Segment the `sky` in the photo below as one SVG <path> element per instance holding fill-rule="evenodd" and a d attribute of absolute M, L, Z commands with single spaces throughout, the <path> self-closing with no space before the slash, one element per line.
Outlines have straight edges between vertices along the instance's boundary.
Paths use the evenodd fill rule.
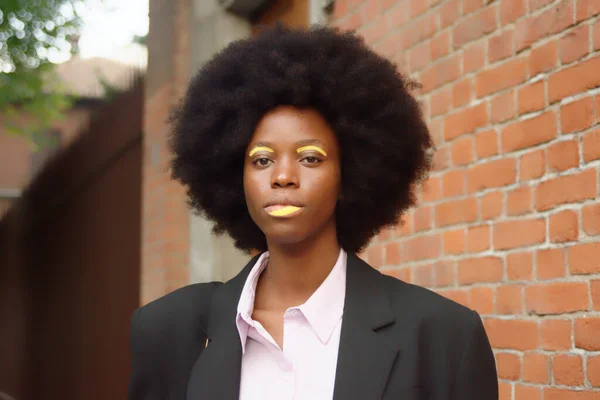
<path fill-rule="evenodd" d="M 81 57 L 86 58 L 98 56 L 119 59 L 127 56 L 124 47 L 130 43 L 135 35 L 142 36 L 147 35 L 149 22 L 148 13 L 148 0 L 85 0 L 85 6 L 82 10 L 84 25 L 79 43 Z M 135 53 L 135 50 L 128 49 L 132 52 Z M 135 54 L 130 55 L 136 58 Z"/>

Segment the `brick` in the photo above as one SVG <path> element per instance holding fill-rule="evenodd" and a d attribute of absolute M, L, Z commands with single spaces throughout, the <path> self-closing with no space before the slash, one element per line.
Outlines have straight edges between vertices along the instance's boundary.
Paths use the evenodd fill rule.
<path fill-rule="evenodd" d="M 402 262 L 401 253 L 401 244 L 396 242 L 394 243 L 388 243 L 385 248 L 386 261 L 385 264 L 388 265 L 398 265 Z"/>
<path fill-rule="evenodd" d="M 368 248 L 367 253 L 368 260 L 370 265 L 376 268 L 380 267 L 380 266 L 384 265 L 384 247 L 379 245 L 377 246 L 373 246 Z"/>
<path fill-rule="evenodd" d="M 459 254 L 465 252 L 466 242 L 466 237 L 465 230 L 461 228 L 461 229 L 452 230 L 444 232 L 443 236 L 444 246 L 444 254 Z"/>
<path fill-rule="evenodd" d="M 537 322 L 528 320 L 510 319 L 510 320 L 487 318 L 484 323 L 487 335 L 493 348 L 497 349 L 530 350 L 538 348 L 539 344 L 539 331 Z"/>
<path fill-rule="evenodd" d="M 410 268 L 404 268 L 400 269 L 396 268 L 384 268 L 379 270 L 382 274 L 390 276 L 405 282 L 411 282 L 410 272 Z"/>
<path fill-rule="evenodd" d="M 600 259 L 598 256 L 600 253 L 600 242 L 594 242 L 592 243 L 582 243 L 574 245 L 568 248 L 569 265 L 571 274 L 589 274 L 600 273 Z"/>
<path fill-rule="evenodd" d="M 471 258 L 460 260 L 458 266 L 458 280 L 459 284 L 467 284 L 479 282 L 499 282 L 502 278 L 503 273 L 502 269 L 502 259 L 497 257 L 487 256 L 488 257 Z"/>
<path fill-rule="evenodd" d="M 547 319 L 541 321 L 540 325 L 541 343 L 541 347 L 545 350 L 553 351 L 562 350 L 568 350 L 572 348 L 571 338 L 572 324 L 570 320 L 561 320 Z"/>
<path fill-rule="evenodd" d="M 471 193 L 485 189 L 505 186 L 516 182 L 517 169 L 517 160 L 513 158 L 504 158 L 487 162 L 482 164 L 478 164 L 468 170 L 467 177 L 467 191 Z"/>
<path fill-rule="evenodd" d="M 529 73 L 531 77 L 538 75 L 540 73 L 547 72 L 555 69 L 558 64 L 558 46 L 557 41 L 552 40 L 538 47 L 534 47 L 531 51 L 528 61 L 529 65 Z"/>
<path fill-rule="evenodd" d="M 478 287 L 470 289 L 470 308 L 476 311 L 481 315 L 488 315 L 494 313 L 494 291 L 492 288 L 484 287 Z"/>
<path fill-rule="evenodd" d="M 456 140 L 452 143 L 451 152 L 452 164 L 456 166 L 468 165 L 473 162 L 473 148 L 474 146 L 472 137 L 463 137 Z"/>
<path fill-rule="evenodd" d="M 512 59 L 498 66 L 488 68 L 477 74 L 475 82 L 476 97 L 479 98 L 516 85 L 523 82 L 527 79 L 527 60 L 524 57 Z"/>
<path fill-rule="evenodd" d="M 554 381 L 555 384 L 569 386 L 580 386 L 584 384 L 583 360 L 580 355 L 562 354 L 553 355 L 552 366 Z"/>
<path fill-rule="evenodd" d="M 592 126 L 594 122 L 594 105 L 591 97 L 587 97 L 561 106 L 561 129 L 563 134 L 584 130 Z"/>
<path fill-rule="evenodd" d="M 587 317 L 575 319 L 574 326 L 574 333 L 575 347 L 592 351 L 600 351 L 600 335 L 597 334 L 600 332 L 600 318 L 594 317 Z"/>
<path fill-rule="evenodd" d="M 586 133 L 583 137 L 582 143 L 583 151 L 583 160 L 587 163 L 600 158 L 600 130 L 596 130 L 591 132 Z"/>
<path fill-rule="evenodd" d="M 498 382 L 498 400 L 512 400 L 512 384 L 508 382 Z"/>
<path fill-rule="evenodd" d="M 392 237 L 390 229 L 382 229 L 377 236 L 378 240 L 381 242 L 389 240 Z"/>
<path fill-rule="evenodd" d="M 433 117 L 438 115 L 445 114 L 451 109 L 452 99 L 452 93 L 450 87 L 446 87 L 435 91 L 431 94 L 430 103 L 430 116 Z"/>
<path fill-rule="evenodd" d="M 446 146 L 440 146 L 437 150 L 434 155 L 433 162 L 433 171 L 441 171 L 447 169 L 449 165 L 449 158 L 450 160 L 449 152 L 449 148 Z"/>
<path fill-rule="evenodd" d="M 454 170 L 445 173 L 442 178 L 443 196 L 446 198 L 455 197 L 461 195 L 465 193 L 465 185 L 466 175 L 464 170 Z"/>
<path fill-rule="evenodd" d="M 478 226 L 469 226 L 467 233 L 467 251 L 471 253 L 484 251 L 490 249 L 490 229 L 489 225 L 480 225 Z"/>
<path fill-rule="evenodd" d="M 566 1 L 568 2 L 561 2 L 539 14 L 521 20 L 516 23 L 515 32 L 515 43 L 517 52 L 529 47 L 539 40 L 556 33 L 564 31 L 568 27 L 575 23 L 574 12 L 574 2 Z"/>
<path fill-rule="evenodd" d="M 490 157 L 494 155 L 498 154 L 498 137 L 497 133 L 493 130 L 488 130 L 477 133 L 475 137 L 475 144 L 476 154 L 478 159 Z M 600 147 L 600 140 L 599 142 L 599 149 Z"/>
<path fill-rule="evenodd" d="M 452 87 L 453 107 L 456 108 L 463 106 L 467 104 L 471 101 L 472 97 L 472 93 L 473 79 L 468 77 L 454 83 Z"/>
<path fill-rule="evenodd" d="M 527 85 L 519 89 L 517 93 L 518 110 L 518 115 L 524 114 L 541 110 L 546 107 L 545 88 L 546 83 L 544 80 L 540 80 Z"/>
<path fill-rule="evenodd" d="M 527 8 L 526 4 L 526 0 L 501 0 L 499 14 L 500 12 L 500 17 L 501 25 L 504 26 L 515 21 L 526 14 Z"/>
<path fill-rule="evenodd" d="M 552 248 L 548 249 L 543 249 L 537 250 L 537 278 L 540 280 L 545 280 L 561 278 L 566 276 L 566 252 L 564 248 Z"/>
<path fill-rule="evenodd" d="M 575 174 L 562 176 L 542 182 L 536 188 L 536 192 L 535 196 L 536 202 L 536 209 L 539 211 L 544 211 L 562 204 L 573 203 L 587 199 L 591 199 L 595 197 L 597 192 L 596 183 L 596 171 L 592 168 Z"/>
<path fill-rule="evenodd" d="M 554 388 L 549 387 L 544 389 L 544 400 L 597 400 L 598 396 L 597 392 L 593 392 L 587 391 L 564 389 Z"/>
<path fill-rule="evenodd" d="M 594 50 L 599 50 L 600 48 L 600 20 L 598 20 L 593 26 L 593 34 L 592 32 L 593 40 L 593 44 Z"/>
<path fill-rule="evenodd" d="M 502 352 L 498 352 L 496 355 L 497 372 L 500 379 L 513 380 L 519 380 L 521 375 L 521 361 L 519 356 L 515 354 L 511 353 Z"/>
<path fill-rule="evenodd" d="M 596 355 L 594 356 L 590 355 L 587 359 L 587 365 L 586 367 L 588 380 L 593 387 L 600 387 L 600 355 Z"/>
<path fill-rule="evenodd" d="M 442 248 L 441 239 L 441 235 L 437 234 L 433 234 L 431 235 L 423 236 L 407 239 L 402 244 L 402 251 L 403 261 L 406 262 L 436 258 L 440 256 Z"/>
<path fill-rule="evenodd" d="M 551 3 L 552 3 L 553 0 L 529 0 L 529 8 L 530 12 L 532 12 L 545 6 Z"/>
<path fill-rule="evenodd" d="M 523 285 L 505 285 L 497 288 L 496 297 L 497 313 L 506 315 L 509 314 L 521 314 L 523 310 Z"/>
<path fill-rule="evenodd" d="M 422 196 L 421 200 L 424 202 L 430 202 L 435 201 L 441 198 L 441 178 L 437 177 L 429 177 L 425 183 L 424 181 L 422 192 Z"/>
<path fill-rule="evenodd" d="M 476 13 L 460 20 L 453 30 L 453 43 L 455 50 L 467 43 L 475 40 L 485 35 L 494 31 L 497 27 L 497 18 L 498 8 L 493 5 L 483 9 Z"/>
<path fill-rule="evenodd" d="M 389 31 L 399 27 L 406 25 L 410 20 L 410 2 L 406 1 L 400 2 L 396 1 L 396 6 L 385 13 L 386 24 Z"/>
<path fill-rule="evenodd" d="M 527 382 L 545 384 L 550 383 L 550 361 L 547 355 L 535 352 L 529 352 L 524 354 L 523 359 L 523 381 Z"/>
<path fill-rule="evenodd" d="M 503 122 L 512 119 L 516 116 L 516 112 L 515 91 L 508 91 L 491 98 L 491 122 L 496 123 Z"/>
<path fill-rule="evenodd" d="M 576 17 L 578 22 L 588 19 L 600 13 L 600 3 L 595 0 L 577 0 L 577 12 Z"/>
<path fill-rule="evenodd" d="M 506 213 L 510 216 L 522 215 L 527 213 L 532 210 L 532 191 L 531 187 L 527 186 L 522 186 L 513 190 L 512 190 L 507 193 Z"/>
<path fill-rule="evenodd" d="M 422 265 L 413 267 L 412 276 L 414 284 L 425 287 L 432 287 L 434 284 L 433 269 L 433 265 L 430 264 L 426 265 Z"/>
<path fill-rule="evenodd" d="M 519 181 L 525 181 L 539 178 L 545 174 L 546 170 L 546 154 L 544 149 L 539 149 L 526 153 L 520 157 L 519 161 L 520 165 L 520 172 Z"/>
<path fill-rule="evenodd" d="M 548 148 L 548 167 L 550 171 L 565 171 L 569 169 L 579 167 L 579 146 L 577 140 L 569 140 L 567 141 L 563 141 L 551 144 Z"/>
<path fill-rule="evenodd" d="M 419 71 L 429 64 L 430 64 L 432 59 L 431 56 L 430 46 L 429 42 L 425 42 L 417 45 L 410 50 L 410 61 L 409 65 L 412 72 Z"/>
<path fill-rule="evenodd" d="M 550 103 L 554 103 L 566 97 L 595 88 L 600 86 L 600 74 L 597 73 L 600 68 L 600 55 L 596 57 L 583 61 L 572 66 L 550 75 L 548 82 L 548 95 Z"/>
<path fill-rule="evenodd" d="M 568 64 L 582 58 L 589 53 L 589 25 L 582 25 L 565 34 L 559 41 L 559 57 L 562 64 Z"/>
<path fill-rule="evenodd" d="M 450 45 L 450 35 L 449 31 L 443 31 L 435 36 L 429 41 L 431 60 L 434 61 L 449 54 L 451 46 Z"/>
<path fill-rule="evenodd" d="M 439 287 L 444 286 L 449 286 L 455 284 L 456 274 L 456 263 L 453 261 L 444 260 L 435 263 L 433 269 L 434 272 L 435 286 Z"/>
<path fill-rule="evenodd" d="M 537 284 L 526 287 L 526 304 L 527 312 L 540 315 L 559 314 L 577 311 L 584 311 L 588 309 L 588 285 L 584 282 L 561 282 L 557 283 Z"/>
<path fill-rule="evenodd" d="M 478 70 L 484 67 L 485 59 L 485 42 L 476 42 L 465 47 L 463 51 L 463 72 L 464 74 Z"/>
<path fill-rule="evenodd" d="M 449 141 L 461 135 L 472 132 L 478 128 L 487 125 L 489 122 L 488 112 L 485 103 L 482 103 L 476 106 L 469 107 L 449 115 L 445 118 L 444 125 L 444 136 L 445 140 Z"/>
<path fill-rule="evenodd" d="M 394 231 L 395 235 L 400 236 L 405 236 L 409 235 L 413 233 L 412 228 L 412 220 L 411 215 L 413 214 L 409 211 L 410 212 L 405 213 L 399 223 L 395 227 Z"/>
<path fill-rule="evenodd" d="M 532 280 L 533 276 L 533 256 L 531 252 L 519 252 L 508 254 L 506 259 L 507 265 L 507 275 L 509 280 L 514 281 L 528 281 Z"/>
<path fill-rule="evenodd" d="M 372 23 L 367 26 L 360 29 L 359 32 L 368 44 L 372 44 L 376 42 L 385 36 L 387 32 L 386 27 L 385 21 L 385 17 L 382 15 L 375 19 Z"/>
<path fill-rule="evenodd" d="M 494 241 L 494 248 L 498 250 L 503 250 L 527 246 L 544 242 L 546 234 L 546 222 L 544 218 L 538 218 L 534 219 L 522 219 L 509 221 L 495 222 L 493 233 Z"/>
<path fill-rule="evenodd" d="M 445 291 L 438 292 L 445 297 L 467 307 L 469 306 L 468 293 L 466 290 L 445 290 Z"/>
<path fill-rule="evenodd" d="M 553 111 L 548 111 L 538 116 L 521 121 L 515 122 L 507 126 L 501 131 L 502 139 L 502 151 L 505 153 L 522 149 L 547 142 L 555 138 L 557 134 L 556 115 Z"/>
<path fill-rule="evenodd" d="M 471 13 L 479 9 L 483 6 L 483 4 L 481 0 L 463 0 L 462 3 L 462 7 L 464 15 L 470 14 Z"/>
<path fill-rule="evenodd" d="M 414 232 L 419 232 L 431 229 L 432 225 L 432 221 L 431 214 L 432 208 L 429 206 L 421 206 L 415 209 L 414 208 L 413 219 L 413 228 Z"/>
<path fill-rule="evenodd" d="M 410 6 L 411 14 L 411 18 L 414 18 L 419 15 L 423 13 L 427 10 L 428 5 L 426 1 L 418 0 L 412 0 L 410 1 L 411 7 Z"/>
<path fill-rule="evenodd" d="M 597 204 L 587 205 L 582 208 L 582 212 L 583 230 L 586 234 L 591 236 L 600 234 L 600 203 L 595 203 Z"/>
<path fill-rule="evenodd" d="M 553 214 L 549 218 L 549 240 L 554 243 L 560 243 L 578 240 L 579 227 L 578 224 L 578 216 L 576 212 L 572 210 L 566 210 Z"/>
<path fill-rule="evenodd" d="M 540 387 L 528 386 L 519 384 L 515 384 L 514 400 L 542 400 L 542 391 Z"/>
<path fill-rule="evenodd" d="M 491 192 L 486 194 L 480 199 L 481 216 L 481 220 L 487 220 L 492 219 L 498 216 L 502 213 L 503 205 L 503 198 L 501 192 Z"/>
<path fill-rule="evenodd" d="M 426 93 L 435 89 L 443 85 L 443 84 L 457 80 L 460 76 L 460 55 L 457 54 L 445 59 L 424 70 L 421 74 L 420 78 L 423 86 L 422 91 Z"/>
<path fill-rule="evenodd" d="M 593 306 L 593 310 L 598 311 L 600 311 L 600 280 L 594 280 L 590 282 L 590 285 L 591 295 Z"/>
<path fill-rule="evenodd" d="M 491 63 L 507 58 L 514 54 L 514 33 L 512 29 L 507 29 L 493 36 L 488 39 L 488 61 Z"/>
<path fill-rule="evenodd" d="M 461 4 L 460 5 L 461 0 L 452 0 L 443 3 L 440 8 L 440 29 L 443 29 L 448 26 L 453 25 L 457 21 L 460 16 Z"/>

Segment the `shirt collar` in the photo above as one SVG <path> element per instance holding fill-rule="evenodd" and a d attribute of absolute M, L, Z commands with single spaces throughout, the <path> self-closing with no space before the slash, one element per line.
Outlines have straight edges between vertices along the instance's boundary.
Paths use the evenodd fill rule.
<path fill-rule="evenodd" d="M 347 259 L 347 253 L 341 248 L 338 259 L 328 276 L 307 301 L 303 304 L 294 308 L 299 309 L 323 343 L 327 343 L 337 324 L 342 316 L 345 298 Z M 236 324 L 240 338 L 243 352 L 244 352 L 249 330 L 253 326 L 252 315 L 254 307 L 255 292 L 259 277 L 268 264 L 269 252 L 264 252 L 259 258 L 248 275 L 240 296 L 237 309 Z"/>

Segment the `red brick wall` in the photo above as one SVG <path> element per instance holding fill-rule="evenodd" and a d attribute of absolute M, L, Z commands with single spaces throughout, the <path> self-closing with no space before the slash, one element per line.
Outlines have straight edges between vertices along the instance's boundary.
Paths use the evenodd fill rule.
<path fill-rule="evenodd" d="M 600 124 L 600 0 L 336 0 L 331 24 L 358 30 L 377 51 L 399 63 L 399 68 L 424 84 L 418 95 L 438 148 L 435 169 L 422 192 L 419 206 L 406 215 L 404 227 L 381 233 L 365 254 L 370 263 L 391 275 L 433 289 L 478 311 L 482 316 L 497 358 L 502 400 L 584 400 L 600 398 L 600 211 L 599 190 Z"/>

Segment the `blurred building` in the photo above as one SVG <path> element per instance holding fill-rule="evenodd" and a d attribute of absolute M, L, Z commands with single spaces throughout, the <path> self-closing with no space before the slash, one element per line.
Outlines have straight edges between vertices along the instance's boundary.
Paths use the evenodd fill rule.
<path fill-rule="evenodd" d="M 58 65 L 58 78 L 64 83 L 67 93 L 75 98 L 74 104 L 61 120 L 56 122 L 46 134 L 50 139 L 48 144 L 37 151 L 28 140 L 22 137 L 11 136 L 4 133 L 0 115 L 0 219 L 50 157 L 73 142 L 81 132 L 85 131 L 95 110 L 105 103 L 108 89 L 116 92 L 128 90 L 137 75 L 146 69 L 147 54 L 145 46 L 133 44 L 121 50 L 124 55 L 116 54 L 114 59 L 96 57 L 96 58 L 83 59 L 77 56 L 65 63 Z M 27 122 L 27 115 L 23 115 L 23 122 Z"/>

